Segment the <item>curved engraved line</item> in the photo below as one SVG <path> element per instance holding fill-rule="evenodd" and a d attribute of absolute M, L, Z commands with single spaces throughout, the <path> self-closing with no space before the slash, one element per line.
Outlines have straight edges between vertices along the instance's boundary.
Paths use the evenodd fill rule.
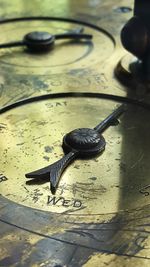
<path fill-rule="evenodd" d="M 140 101 L 136 99 L 120 96 L 116 95 L 100 93 L 96 93 L 80 92 L 65 92 L 63 93 L 58 93 L 46 94 L 23 99 L 9 105 L 0 108 L 0 114 L 2 114 L 14 108 L 15 108 L 28 104 L 35 102 L 43 101 L 46 100 L 50 99 L 69 98 L 71 97 L 76 98 L 94 98 L 108 100 L 117 102 L 122 103 L 130 104 L 142 107 L 150 111 L 150 104 L 146 103 L 147 102 Z"/>
<path fill-rule="evenodd" d="M 50 21 L 56 21 L 67 22 L 74 23 L 80 25 L 86 26 L 92 28 L 97 31 L 102 33 L 108 37 L 112 42 L 115 48 L 116 42 L 112 35 L 104 29 L 98 26 L 88 22 L 83 21 L 70 18 L 56 17 L 46 17 L 36 16 L 34 17 L 22 17 L 7 19 L 0 20 L 0 24 L 3 24 L 13 22 L 31 21 L 39 20 Z M 69 65 L 76 62 L 81 60 L 89 54 L 93 49 L 93 45 L 92 45 L 88 52 L 87 52 L 82 56 L 76 60 L 70 63 L 57 65 L 51 66 L 54 67 Z M 0 61 L 1 63 L 14 66 L 14 64 L 7 63 L 3 61 Z M 26 67 L 24 66 L 23 66 L 15 64 L 15 66 L 22 67 Z M 47 68 L 50 68 L 50 66 L 47 66 Z M 35 66 L 34 66 L 35 68 L 37 67 Z M 37 68 L 39 68 L 38 66 Z"/>
<path fill-rule="evenodd" d="M 92 42 L 84 42 L 85 46 L 87 43 L 91 45 L 89 46 L 88 44 L 88 48 L 83 55 L 76 59 L 70 62 L 63 64 L 56 65 L 44 66 L 44 68 L 53 68 L 61 66 L 65 66 L 70 65 L 79 61 L 87 57 L 93 50 L 94 45 L 93 44 Z M 29 67 L 30 66 L 24 65 L 15 64 L 7 62 L 6 62 L 0 58 L 0 62 L 3 64 L 11 66 L 15 66 L 25 68 Z M 72 42 L 65 42 L 62 44 L 66 46 L 68 45 Z M 40 68 L 43 66 L 39 66 L 35 65 L 37 66 L 32 66 L 32 67 L 36 68 Z M 80 41 L 80 45 L 82 44 L 83 46 L 83 42 Z M 6 53 L 4 56 L 7 56 Z M 9 49 L 12 47 L 7 48 Z M 57 43 L 56 46 L 58 46 Z M 3 55 L 1 56 L 3 57 Z"/>
<path fill-rule="evenodd" d="M 103 33 L 110 38 L 110 39 L 113 43 L 115 47 L 116 43 L 116 42 L 113 36 L 108 32 L 104 29 L 98 26 L 91 23 L 80 20 L 70 18 L 58 17 L 38 16 L 34 16 L 32 17 L 22 17 L 6 19 L 0 20 L 0 24 L 10 23 L 15 22 L 29 21 L 40 20 L 51 21 L 55 21 L 68 22 L 77 24 L 86 26 L 94 29 Z"/>
<path fill-rule="evenodd" d="M 95 247 L 90 246 L 77 243 L 71 242 L 72 241 L 63 240 L 59 238 L 57 238 L 44 234 L 40 233 L 36 231 L 34 231 L 24 227 L 18 226 L 17 225 L 6 221 L 2 219 L 0 219 L 1 222 L 9 225 L 10 226 L 20 229 L 26 232 L 40 236 L 46 238 L 67 244 L 76 246 L 77 244 L 80 248 L 81 247 L 94 250 L 97 251 L 105 253 L 109 253 L 109 254 L 111 253 L 122 256 L 126 256 L 132 258 L 138 258 L 143 259 L 147 260 L 146 259 L 150 260 L 150 256 L 149 258 L 147 257 L 135 255 L 131 255 L 129 254 L 116 252 L 112 250 L 113 251 L 109 250 L 99 249 Z"/>

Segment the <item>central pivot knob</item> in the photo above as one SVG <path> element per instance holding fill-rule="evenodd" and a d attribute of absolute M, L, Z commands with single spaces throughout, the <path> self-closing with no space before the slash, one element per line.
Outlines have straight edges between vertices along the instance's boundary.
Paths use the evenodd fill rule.
<path fill-rule="evenodd" d="M 74 150 L 78 151 L 81 156 L 88 156 L 95 155 L 101 152 L 105 147 L 105 141 L 102 135 L 99 134 L 96 130 L 88 128 L 80 128 L 72 131 L 66 135 L 65 136 L 63 140 L 63 147 L 65 151 L 69 151 Z"/>
<path fill-rule="evenodd" d="M 25 35 L 24 38 L 24 42 L 27 46 L 29 50 L 35 51 L 42 52 L 46 51 L 53 47 L 55 40 L 55 36 L 54 36 L 47 32 L 42 32 L 34 31 L 36 32 L 31 32 Z"/>

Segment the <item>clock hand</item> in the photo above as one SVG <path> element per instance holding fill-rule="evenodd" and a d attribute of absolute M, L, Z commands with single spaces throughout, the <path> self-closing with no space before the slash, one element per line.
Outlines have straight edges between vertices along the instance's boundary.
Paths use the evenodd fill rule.
<path fill-rule="evenodd" d="M 126 111 L 126 105 L 122 105 L 118 108 L 106 118 L 95 127 L 94 130 L 98 131 L 100 133 L 104 132 L 109 126 L 111 126 L 119 124 L 118 119 L 121 115 L 122 114 Z"/>
<path fill-rule="evenodd" d="M 56 162 L 46 167 L 30 173 L 26 174 L 26 178 L 45 179 L 50 179 L 51 191 L 53 193 L 55 193 L 60 179 L 62 174 L 65 169 L 71 162 L 77 158 L 89 158 L 101 153 L 105 148 L 106 143 L 104 137 L 100 134 L 110 126 L 118 124 L 118 119 L 126 109 L 125 110 L 125 105 L 122 105 L 114 111 L 105 119 L 93 129 L 87 128 L 82 128 L 76 129 L 70 132 L 64 136 L 62 146 L 65 153 L 64 157 Z"/>
<path fill-rule="evenodd" d="M 92 36 L 93 35 L 81 33 L 83 32 L 83 28 L 80 29 L 71 31 L 67 33 L 57 34 L 53 35 L 47 32 L 31 32 L 25 35 L 23 39 L 23 40 L 11 42 L 9 43 L 0 44 L 0 48 L 7 48 L 21 46 L 26 46 L 30 51 L 37 52 L 43 52 L 47 51 L 52 48 L 55 42 L 55 40 L 66 39 L 72 39 L 76 40 L 85 39 L 89 40 L 92 39 Z"/>
<path fill-rule="evenodd" d="M 77 152 L 73 151 L 71 151 L 68 153 L 62 158 L 56 162 L 46 167 L 36 171 L 26 174 L 26 178 L 47 179 L 45 180 L 49 179 L 50 180 L 50 184 L 51 192 L 54 193 L 55 193 L 58 183 L 63 172 L 68 165 L 76 158 L 77 154 Z"/>

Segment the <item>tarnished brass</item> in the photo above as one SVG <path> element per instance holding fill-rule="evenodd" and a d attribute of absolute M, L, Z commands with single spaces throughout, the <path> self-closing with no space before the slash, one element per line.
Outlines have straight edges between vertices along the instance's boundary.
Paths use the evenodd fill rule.
<path fill-rule="evenodd" d="M 25 174 L 48 165 L 60 159 L 63 155 L 61 144 L 64 135 L 74 129 L 87 127 L 92 128 L 111 113 L 120 104 L 109 100 L 86 97 L 63 97 L 32 102 L 9 110 L 0 114 L 0 208 L 1 232 L 0 247 L 1 253 L 0 266 L 36 266 L 69 266 L 102 267 L 107 265 L 112 267 L 123 266 L 149 266 L 150 262 L 150 163 L 150 127 L 149 123 L 150 111 L 138 106 L 128 105 L 128 110 L 121 116 L 119 125 L 109 127 L 105 132 L 106 148 L 103 154 L 91 159 L 76 160 L 63 174 L 56 195 L 52 195 L 49 189 L 49 181 L 30 182 L 25 178 Z M 120 30 L 125 23 L 132 15 L 131 1 L 102 1 L 96 0 L 66 1 L 31 1 L 15 0 L 11 2 L 7 0 L 0 0 L 3 7 L 0 11 L 1 17 L 6 18 L 20 16 L 35 16 L 39 15 L 72 18 L 88 22 L 100 28 L 75 23 L 55 20 L 51 21 L 26 21 L 1 24 L 0 31 L 2 43 L 19 39 L 27 33 L 38 30 L 53 33 L 66 32 L 83 26 L 85 33 L 94 35 L 92 42 L 74 42 L 66 40 L 58 41 L 54 50 L 37 55 L 25 51 L 23 47 L 4 49 L 0 49 L 0 99 L 1 107 L 36 96 L 58 93 L 77 92 L 89 92 L 113 94 L 141 99 L 141 92 L 136 83 L 131 91 L 126 80 L 126 87 L 121 84 L 114 75 L 115 71 L 121 75 L 123 63 L 126 71 L 125 79 L 129 78 L 128 65 L 131 58 L 122 47 L 120 41 Z M 142 100 L 149 102 L 149 95 L 145 90 L 142 94 Z"/>

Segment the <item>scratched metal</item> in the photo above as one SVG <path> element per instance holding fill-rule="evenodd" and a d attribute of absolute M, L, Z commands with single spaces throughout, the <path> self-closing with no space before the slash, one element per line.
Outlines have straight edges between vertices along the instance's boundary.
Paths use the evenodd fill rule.
<path fill-rule="evenodd" d="M 48 165 L 59 159 L 63 154 L 61 144 L 63 135 L 75 128 L 84 127 L 93 127 L 108 115 L 118 104 L 109 101 L 86 98 L 62 98 L 33 103 L 13 109 L 0 115 L 0 208 L 1 212 L 0 243 L 0 266 L 24 267 L 29 266 L 82 266 L 86 267 L 95 266 L 149 266 L 150 262 L 150 163 L 150 140 L 149 136 L 150 130 L 148 123 L 150 115 L 147 111 L 140 108 L 131 107 L 120 119 L 120 124 L 105 131 L 106 149 L 103 154 L 95 158 L 87 160 L 77 160 L 63 173 L 56 195 L 52 197 L 49 187 L 49 182 L 43 183 L 26 183 L 25 173 Z M 7 105 L 21 99 L 49 93 L 74 91 L 79 92 L 101 92 L 113 94 L 134 96 L 135 92 L 122 85 L 113 75 L 118 62 L 128 54 L 122 47 L 119 40 L 120 29 L 132 15 L 131 1 L 93 0 L 86 1 L 64 0 L 59 1 L 37 0 L 28 2 L 21 0 L 8 1 L 0 0 L 0 12 L 1 18 L 34 15 L 70 17 L 90 22 L 105 30 L 98 31 L 89 27 L 84 27 L 86 33 L 93 34 L 93 43 L 77 43 L 65 41 L 57 42 L 53 52 L 48 54 L 34 55 L 28 53 L 22 48 L 16 48 L 0 50 L 0 102 L 1 106 Z M 26 33 L 37 29 L 56 33 L 65 32 L 80 26 L 76 24 L 55 21 L 51 22 L 26 22 L 5 24 L 0 26 L 1 42 L 19 39 Z M 142 97 L 148 100 L 149 94 Z"/>

